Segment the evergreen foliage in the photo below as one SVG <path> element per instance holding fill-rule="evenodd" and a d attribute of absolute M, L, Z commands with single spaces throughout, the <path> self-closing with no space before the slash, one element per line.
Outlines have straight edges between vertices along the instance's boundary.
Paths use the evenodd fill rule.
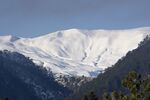
<path fill-rule="evenodd" d="M 137 74 L 137 73 L 133 71 L 134 72 L 131 72 L 126 76 L 124 80 L 122 80 L 122 85 L 129 91 L 126 94 L 122 92 L 117 92 L 115 91 L 111 93 L 104 93 L 103 98 L 103 100 L 150 100 L 150 78 L 147 76 L 143 77 L 139 74 Z M 84 95 L 82 100 L 98 100 L 97 96 L 93 93 L 95 92 L 91 92 L 89 96 L 85 95 Z"/>
<path fill-rule="evenodd" d="M 107 95 L 104 94 L 104 99 L 102 100 L 150 100 L 150 80 L 148 76 L 143 77 L 139 74 L 137 74 L 137 73 L 133 71 L 134 72 L 130 72 L 125 78 L 122 82 L 122 85 L 129 91 L 126 94 L 121 92 L 117 92 L 115 91 L 110 94 L 107 93 Z"/>

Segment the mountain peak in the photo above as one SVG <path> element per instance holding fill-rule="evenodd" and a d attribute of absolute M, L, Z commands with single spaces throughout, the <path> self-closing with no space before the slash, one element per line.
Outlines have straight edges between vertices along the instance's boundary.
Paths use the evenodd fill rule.
<path fill-rule="evenodd" d="M 127 54 L 127 52 L 137 48 L 139 43 L 144 39 L 146 35 L 150 34 L 150 28 L 135 28 L 137 29 L 119 30 L 88 30 L 72 29 L 59 31 L 55 32 L 42 36 L 41 36 L 34 38 L 26 38 L 20 39 L 16 37 L 10 36 L 2 36 L 0 37 L 0 41 L 10 42 L 6 43 L 0 42 L 1 48 L 0 46 L 1 51 L 4 48 L 10 50 L 14 49 L 13 50 L 33 59 L 33 62 L 49 69 L 54 73 L 59 74 L 67 75 L 80 76 L 84 75 L 85 76 L 93 76 L 93 77 L 97 76 L 100 71 L 108 67 L 110 67 L 114 64 L 121 58 Z M 9 43 L 12 42 L 12 44 Z"/>

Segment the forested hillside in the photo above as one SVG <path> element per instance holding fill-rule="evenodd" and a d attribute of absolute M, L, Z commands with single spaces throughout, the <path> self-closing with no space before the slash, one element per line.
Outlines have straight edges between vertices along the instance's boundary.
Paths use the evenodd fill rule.
<path fill-rule="evenodd" d="M 47 73 L 47 72 L 43 67 L 37 66 L 34 64 L 33 64 L 31 60 L 20 54 L 15 52 L 4 51 L 0 51 L 0 98 L 4 98 L 7 97 L 11 100 L 63 100 L 65 96 L 72 92 L 70 91 L 66 88 L 65 88 L 56 82 L 55 81 L 51 73 Z"/>

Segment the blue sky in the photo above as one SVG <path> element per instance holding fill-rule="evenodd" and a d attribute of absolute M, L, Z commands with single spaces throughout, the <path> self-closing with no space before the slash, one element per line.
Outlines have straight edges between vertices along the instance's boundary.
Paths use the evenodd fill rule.
<path fill-rule="evenodd" d="M 10 34 L 12 35 L 24 37 L 33 37 L 45 34 L 59 30 L 70 29 L 70 28 L 89 29 L 123 29 L 139 27 L 149 27 L 150 25 L 150 0 L 0 0 L 0 35 L 6 35 Z"/>

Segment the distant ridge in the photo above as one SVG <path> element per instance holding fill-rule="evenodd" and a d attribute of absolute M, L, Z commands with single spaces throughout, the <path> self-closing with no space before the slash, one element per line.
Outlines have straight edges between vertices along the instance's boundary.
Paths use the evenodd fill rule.
<path fill-rule="evenodd" d="M 72 29 L 59 31 L 51 33 L 41 36 L 33 38 L 20 38 L 9 35 L 10 36 L 0 36 L 0 50 L 5 50 L 14 51 L 22 54 L 29 58 L 33 59 L 33 62 L 44 67 L 51 70 L 51 71 L 57 75 L 83 76 L 82 75 L 89 77 L 96 77 L 99 73 L 99 72 L 108 67 L 110 67 L 116 63 L 119 59 L 126 55 L 128 51 L 131 51 L 137 48 L 139 43 L 148 35 L 150 34 L 150 27 L 142 27 L 144 28 L 139 28 L 120 30 L 102 30 L 104 29 L 96 30 L 90 30 Z"/>

